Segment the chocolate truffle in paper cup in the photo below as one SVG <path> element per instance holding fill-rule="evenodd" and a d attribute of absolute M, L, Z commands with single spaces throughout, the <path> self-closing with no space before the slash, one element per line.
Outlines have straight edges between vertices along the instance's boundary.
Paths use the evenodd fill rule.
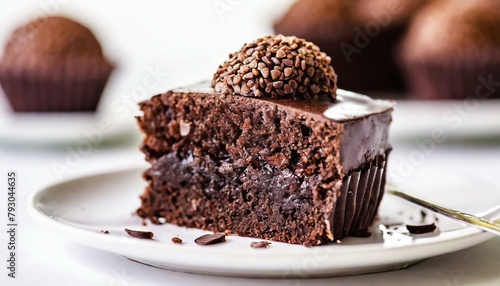
<path fill-rule="evenodd" d="M 482 99 L 500 97 L 500 2 L 495 0 L 482 0 L 460 1 L 444 0 L 428 6 L 417 15 L 402 43 L 399 52 L 399 58 L 405 74 L 406 80 L 411 89 L 411 93 L 415 98 L 424 99 L 456 99 L 475 98 Z"/>
<path fill-rule="evenodd" d="M 360 92 L 377 90 L 382 91 L 403 91 L 403 81 L 393 56 L 393 48 L 398 41 L 404 30 L 407 23 L 406 19 L 410 17 L 413 11 L 419 7 L 418 3 L 426 0 L 398 1 L 399 2 L 379 0 L 374 1 L 370 0 L 298 0 L 274 25 L 275 32 L 287 35 L 294 35 L 315 43 L 334 60 L 331 63 L 337 74 L 341 75 L 338 83 L 340 88 Z"/>
<path fill-rule="evenodd" d="M 82 25 L 67 18 L 54 16 L 41 18 L 20 27 L 12 33 L 5 47 L 0 63 L 0 84 L 13 110 L 17 112 L 72 112 L 95 111 L 103 90 L 112 71 L 113 67 L 104 56 L 99 43 L 91 31 Z"/>

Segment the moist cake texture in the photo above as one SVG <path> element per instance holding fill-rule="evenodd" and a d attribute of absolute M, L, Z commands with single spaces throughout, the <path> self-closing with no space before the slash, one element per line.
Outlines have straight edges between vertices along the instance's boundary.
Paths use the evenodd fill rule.
<path fill-rule="evenodd" d="M 231 54 L 226 62 L 218 68 L 214 75 L 211 88 L 197 88 L 176 90 L 155 96 L 139 105 L 144 115 L 138 117 L 139 126 L 145 136 L 141 149 L 151 166 L 143 175 L 148 185 L 141 198 L 142 203 L 136 214 L 157 224 L 164 221 L 178 225 L 296 244 L 317 245 L 329 243 L 346 236 L 365 231 L 372 222 L 383 194 L 387 156 L 391 148 L 387 140 L 392 108 L 392 102 L 378 100 L 337 89 L 337 76 L 330 65 L 331 59 L 313 44 L 302 39 L 279 35 L 264 37 L 244 46 L 239 52 Z"/>

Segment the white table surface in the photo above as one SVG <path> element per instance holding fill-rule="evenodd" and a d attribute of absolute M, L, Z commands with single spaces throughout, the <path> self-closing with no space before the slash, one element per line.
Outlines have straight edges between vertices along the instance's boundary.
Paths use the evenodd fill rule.
<path fill-rule="evenodd" d="M 336 283 L 347 285 L 500 285 L 500 238 L 494 238 L 480 245 L 457 252 L 425 260 L 404 270 L 357 276 L 303 280 L 258 280 L 197 275 L 173 272 L 149 267 L 130 261 L 125 258 L 81 246 L 38 226 L 27 214 L 26 207 L 28 197 L 45 186 L 70 178 L 136 164 L 144 159 L 137 148 L 137 140 L 133 139 L 121 144 L 99 146 L 64 174 L 58 175 L 52 168 L 54 162 L 66 162 L 68 154 L 64 147 L 25 146 L 21 144 L 0 145 L 0 182 L 5 182 L 7 170 L 18 171 L 18 268 L 17 279 L 7 279 L 5 266 L 0 266 L 0 285 L 186 285 L 331 285 Z M 125 100 L 136 102 L 181 83 L 187 78 L 191 80 L 209 78 L 213 68 L 231 52 L 241 46 L 243 42 L 271 32 L 269 20 L 280 13 L 274 9 L 261 9 L 268 1 L 232 1 L 92 1 L 25 1 L 3 0 L 0 4 L 0 46 L 2 46 L 12 28 L 21 21 L 30 19 L 47 11 L 60 12 L 73 16 L 91 27 L 99 37 L 108 56 L 121 66 L 107 88 L 104 101 Z M 492 184 L 500 191 L 500 143 L 497 139 L 484 144 L 477 142 L 442 144 L 416 168 L 440 167 L 468 173 Z M 391 161 L 394 171 L 418 147 L 414 139 L 395 143 Z M 133 94 L 150 69 L 159 69 L 168 75 L 166 79 L 148 87 L 144 94 Z M 0 261 L 7 257 L 5 224 L 6 220 L 6 193 L 0 196 Z M 178 64 L 195 59 L 197 69 Z M 276 7 L 289 5 L 290 0 L 272 1 Z M 230 9 L 222 13 L 215 6 L 221 3 Z M 192 17 L 188 18 L 178 11 L 189 11 Z M 480 200 L 471 191 L 471 199 Z M 49 3 L 59 3 L 54 7 Z"/>

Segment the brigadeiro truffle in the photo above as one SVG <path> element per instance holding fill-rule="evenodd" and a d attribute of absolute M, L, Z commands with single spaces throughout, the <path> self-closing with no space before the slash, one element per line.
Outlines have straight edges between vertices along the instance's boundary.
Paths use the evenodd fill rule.
<path fill-rule="evenodd" d="M 250 96 L 272 98 L 294 98 L 298 99 L 325 98 L 335 99 L 337 76 L 330 64 L 332 59 L 324 53 L 320 51 L 319 47 L 312 43 L 296 37 L 286 37 L 281 35 L 263 37 L 243 46 L 241 50 L 230 55 L 228 60 L 215 72 L 212 84 L 216 91 L 226 94 L 239 94 L 245 96 Z"/>
<path fill-rule="evenodd" d="M 16 29 L 9 38 L 0 62 L 0 83 L 14 111 L 19 112 L 58 112 L 95 111 L 103 90 L 114 67 L 105 59 L 99 43 L 91 31 L 82 25 L 64 17 L 50 17 L 40 18 Z"/>
<path fill-rule="evenodd" d="M 454 99 L 475 98 L 482 99 L 500 96 L 500 2 L 495 0 L 474 0 L 464 1 L 442 0 L 426 7 L 416 16 L 400 48 L 400 58 L 411 93 L 414 97 L 422 99 Z"/>

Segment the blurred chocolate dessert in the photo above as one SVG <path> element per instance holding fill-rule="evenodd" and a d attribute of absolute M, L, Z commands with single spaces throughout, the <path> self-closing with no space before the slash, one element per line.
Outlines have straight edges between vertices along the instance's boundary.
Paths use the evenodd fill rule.
<path fill-rule="evenodd" d="M 494 0 L 473 0 L 465 1 L 443 0 L 426 7 L 417 15 L 404 39 L 400 48 L 400 58 L 406 80 L 411 89 L 411 93 L 415 98 L 424 99 L 482 99 L 496 97 L 500 97 L 500 1 Z"/>
<path fill-rule="evenodd" d="M 12 33 L 5 47 L 0 63 L 0 83 L 14 111 L 19 112 L 61 112 L 94 111 L 96 108 L 106 83 L 113 69 L 112 65 L 105 59 L 98 41 L 90 30 L 77 22 L 63 17 L 47 17 L 38 19 L 20 27 Z"/>
<path fill-rule="evenodd" d="M 305 38 L 314 42 L 324 51 L 335 59 L 331 64 L 338 73 L 343 75 L 339 82 L 339 87 L 357 91 L 395 91 L 399 92 L 405 89 L 401 75 L 393 55 L 393 48 L 400 38 L 413 14 L 413 13 L 430 0 L 416 0 L 395 2 L 359 0 L 298 0 L 289 10 L 282 19 L 275 23 L 275 32 L 287 35 L 294 35 Z"/>

